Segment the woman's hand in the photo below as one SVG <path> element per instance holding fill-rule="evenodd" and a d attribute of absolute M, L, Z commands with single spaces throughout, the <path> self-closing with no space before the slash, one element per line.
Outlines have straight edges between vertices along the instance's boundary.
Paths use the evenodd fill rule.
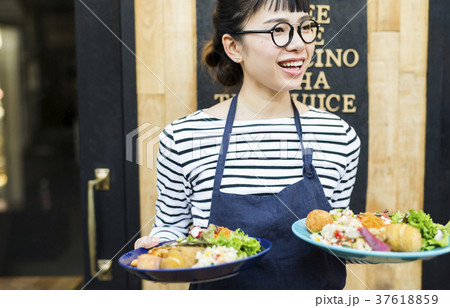
<path fill-rule="evenodd" d="M 148 249 L 153 247 L 159 244 L 160 243 L 160 239 L 158 237 L 146 236 L 145 236 L 140 238 L 135 242 L 134 247 L 136 249 L 140 248 L 144 248 Z"/>

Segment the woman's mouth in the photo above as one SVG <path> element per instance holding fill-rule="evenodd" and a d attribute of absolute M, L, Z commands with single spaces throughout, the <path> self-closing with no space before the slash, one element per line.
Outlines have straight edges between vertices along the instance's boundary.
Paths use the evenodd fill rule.
<path fill-rule="evenodd" d="M 295 75 L 293 76 L 300 74 L 302 71 L 302 67 L 304 63 L 304 61 L 303 60 L 300 60 L 296 61 L 289 61 L 279 62 L 278 65 L 286 72 L 291 75 Z"/>

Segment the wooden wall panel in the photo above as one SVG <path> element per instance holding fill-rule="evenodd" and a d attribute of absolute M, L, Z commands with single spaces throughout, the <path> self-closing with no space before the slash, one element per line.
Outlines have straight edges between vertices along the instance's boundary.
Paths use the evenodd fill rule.
<path fill-rule="evenodd" d="M 382 211 L 386 208 L 396 204 L 397 194 L 397 184 L 396 180 L 397 166 L 397 120 L 399 108 L 398 104 L 399 90 L 399 60 L 400 56 L 399 49 L 399 33 L 393 32 L 372 32 L 368 34 L 370 47 L 368 59 L 369 81 L 369 165 L 367 196 L 367 203 L 371 210 Z"/>
<path fill-rule="evenodd" d="M 400 174 L 399 181 L 399 209 L 404 210 L 410 208 L 423 209 L 425 154 L 426 114 L 426 83 L 428 40 L 428 0 L 402 0 L 402 9 L 400 21 L 401 26 L 400 33 L 401 54 L 400 61 L 400 89 L 399 102 L 401 109 L 399 116 L 399 153 L 402 163 L 399 167 Z"/>
<path fill-rule="evenodd" d="M 382 211 L 386 208 L 391 212 L 423 208 L 425 155 L 426 109 L 426 83 L 428 36 L 428 0 L 368 0 L 369 62 L 369 161 L 367 199 L 367 211 Z M 422 262 L 418 261 L 403 264 L 367 265 L 349 265 L 347 289 L 421 289 Z"/>
<path fill-rule="evenodd" d="M 368 28 L 373 32 L 399 32 L 400 28 L 400 14 L 401 0 L 368 0 Z"/>
<path fill-rule="evenodd" d="M 158 148 L 156 145 L 150 154 L 142 141 L 142 145 L 138 150 L 143 157 L 142 158 L 139 174 L 140 178 L 140 209 L 141 229 L 141 234 L 149 234 L 153 223 L 156 212 L 155 206 L 151 202 L 155 201 L 157 197 L 157 189 L 153 182 L 156 178 L 156 169 L 147 164 L 147 159 L 153 159 L 153 167 L 156 162 Z M 151 130 L 152 127 L 161 128 L 165 126 L 165 102 L 164 95 L 138 94 L 138 126 L 146 125 L 146 122 L 150 124 L 149 128 L 144 130 L 140 136 L 147 139 L 144 135 Z M 157 133 L 152 134 L 154 137 Z"/>
<path fill-rule="evenodd" d="M 401 0 L 377 0 L 378 5 L 377 10 L 377 31 L 383 32 L 390 31 L 398 32 L 400 29 L 400 14 Z"/>
<path fill-rule="evenodd" d="M 158 149 L 157 137 L 164 127 L 172 121 L 195 111 L 197 107 L 196 62 L 196 31 L 195 0 L 135 0 L 136 28 L 136 53 L 138 60 L 136 61 L 138 102 L 138 125 L 144 128 L 139 135 L 142 139 L 138 144 L 140 153 L 144 156 L 140 162 L 140 198 L 142 235 L 149 234 L 156 213 L 155 204 L 157 198 L 156 169 L 156 160 Z M 143 289 L 186 289 L 188 284 L 160 284 L 143 281 Z"/>
<path fill-rule="evenodd" d="M 173 93 L 166 93 L 166 119 L 170 122 L 187 114 L 192 113 L 197 109 L 196 94 L 197 85 L 196 84 L 196 54 L 196 10 L 195 1 L 189 0 L 164 0 L 164 18 L 165 36 L 171 39 L 166 39 L 164 47 L 165 67 L 165 71 L 168 77 L 165 81 L 168 88 L 177 90 Z"/>
<path fill-rule="evenodd" d="M 163 83 L 159 81 L 164 79 L 164 50 L 160 47 L 164 45 L 164 32 L 162 31 L 163 25 L 163 15 L 162 15 L 164 0 L 159 0 L 145 1 L 135 0 L 136 51 L 137 59 L 136 63 L 137 83 L 137 90 L 138 94 L 165 94 L 165 89 Z"/>

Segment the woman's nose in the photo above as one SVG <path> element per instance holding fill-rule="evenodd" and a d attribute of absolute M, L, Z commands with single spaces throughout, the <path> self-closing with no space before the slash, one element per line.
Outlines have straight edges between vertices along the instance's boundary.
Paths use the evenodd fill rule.
<path fill-rule="evenodd" d="M 287 50 L 302 50 L 305 48 L 305 44 L 300 35 L 298 31 L 294 31 L 291 42 L 286 46 Z"/>

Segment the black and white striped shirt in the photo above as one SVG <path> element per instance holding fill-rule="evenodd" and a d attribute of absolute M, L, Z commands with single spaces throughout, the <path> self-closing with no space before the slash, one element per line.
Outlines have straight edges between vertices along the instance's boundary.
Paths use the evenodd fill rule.
<path fill-rule="evenodd" d="M 214 177 L 225 124 L 225 120 L 214 118 L 200 110 L 168 125 L 160 135 L 160 147 L 157 162 L 157 181 L 158 197 L 156 203 L 157 214 L 151 235 L 169 240 L 186 236 L 191 225 L 206 227 L 208 224 Z M 290 118 L 234 121 L 221 188 L 221 192 L 237 194 L 266 194 L 277 193 L 287 186 L 302 179 L 302 160 L 301 149 L 295 125 L 294 116 Z M 348 206 L 356 175 L 360 148 L 360 141 L 353 128 L 337 116 L 331 113 L 311 107 L 309 111 L 301 115 L 304 146 L 314 148 L 313 163 L 323 187 L 326 196 L 332 207 L 341 208 Z"/>

